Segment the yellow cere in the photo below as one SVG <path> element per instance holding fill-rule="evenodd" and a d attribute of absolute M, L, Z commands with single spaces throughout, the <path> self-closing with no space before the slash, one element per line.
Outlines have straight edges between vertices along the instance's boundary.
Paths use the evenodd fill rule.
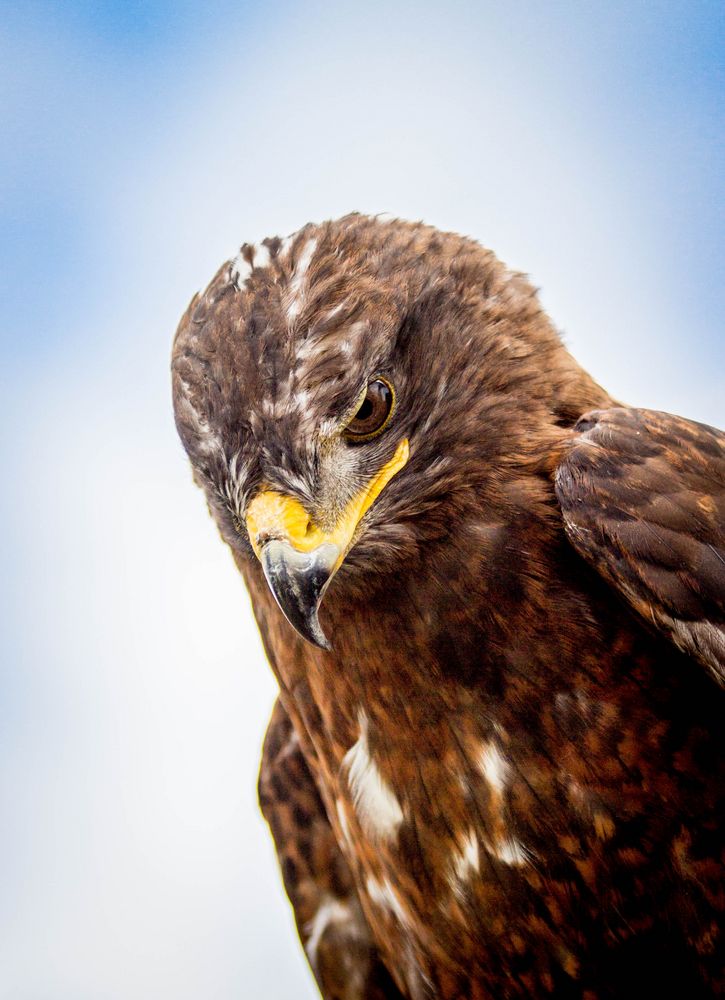
<path fill-rule="evenodd" d="M 259 538 L 278 538 L 286 540 L 298 551 L 309 552 L 324 543 L 333 543 L 340 548 L 339 565 L 344 557 L 358 523 L 390 480 L 408 462 L 409 446 L 407 439 L 403 439 L 399 444 L 391 460 L 383 466 L 366 487 L 349 502 L 332 532 L 326 533 L 313 524 L 303 505 L 297 500 L 274 491 L 266 491 L 256 496 L 249 506 L 246 519 L 247 530 L 255 553 L 260 556 Z"/>

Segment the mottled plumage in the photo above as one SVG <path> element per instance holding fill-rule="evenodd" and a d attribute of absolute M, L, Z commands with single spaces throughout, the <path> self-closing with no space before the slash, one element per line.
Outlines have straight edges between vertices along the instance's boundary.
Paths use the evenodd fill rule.
<path fill-rule="evenodd" d="M 421 225 L 354 215 L 243 249 L 192 302 L 178 329 L 172 356 L 176 421 L 197 481 L 247 583 L 266 652 L 281 688 L 261 761 L 260 794 L 303 942 L 324 998 L 434 998 L 711 996 L 723 985 L 723 677 L 725 608 L 725 446 L 720 432 L 670 415 L 620 407 L 570 357 L 527 281 L 474 242 Z"/>

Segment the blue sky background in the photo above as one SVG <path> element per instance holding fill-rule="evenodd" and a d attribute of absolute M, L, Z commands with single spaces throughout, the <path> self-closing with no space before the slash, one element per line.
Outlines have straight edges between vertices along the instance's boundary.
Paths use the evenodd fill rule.
<path fill-rule="evenodd" d="M 531 276 L 575 355 L 618 397 L 723 425 L 725 389 L 722 325 L 725 9 L 722 3 L 272 3 L 3 3 L 0 37 L 0 283 L 2 355 L 3 559 L 0 607 L 0 998 L 31 1000 L 315 996 L 297 947 L 254 795 L 258 752 L 274 693 L 241 584 L 194 488 L 172 426 L 167 373 L 171 336 L 186 302 L 238 245 L 350 210 L 387 211 L 471 234 Z"/>

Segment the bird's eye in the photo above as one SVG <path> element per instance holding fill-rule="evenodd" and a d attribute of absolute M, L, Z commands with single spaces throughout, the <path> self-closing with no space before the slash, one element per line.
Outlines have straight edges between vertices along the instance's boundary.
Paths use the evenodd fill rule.
<path fill-rule="evenodd" d="M 392 386 L 385 380 L 378 378 L 369 383 L 364 397 L 356 413 L 346 427 L 344 433 L 347 438 L 355 441 L 368 440 L 382 432 L 389 420 L 392 413 L 395 398 Z"/>

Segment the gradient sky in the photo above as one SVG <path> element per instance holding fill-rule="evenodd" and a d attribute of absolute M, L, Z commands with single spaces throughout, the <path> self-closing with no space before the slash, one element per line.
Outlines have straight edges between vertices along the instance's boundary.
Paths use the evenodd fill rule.
<path fill-rule="evenodd" d="M 389 212 L 472 234 L 534 280 L 574 354 L 618 398 L 724 424 L 725 360 L 722 331 L 725 9 L 722 3 L 270 3 L 4 3 L 0 36 L 0 266 L 4 467 L 0 645 L 0 996 L 4 1000 L 285 999 L 313 997 L 253 793 L 261 738 L 275 692 L 241 584 L 194 488 L 171 419 L 167 365 L 171 336 L 189 298 L 240 244 L 353 210 Z"/>

